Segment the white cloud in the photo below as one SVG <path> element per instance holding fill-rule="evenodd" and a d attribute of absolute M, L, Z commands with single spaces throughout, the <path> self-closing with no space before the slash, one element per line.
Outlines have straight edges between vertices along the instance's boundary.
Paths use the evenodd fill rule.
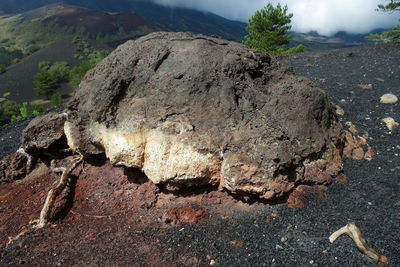
<path fill-rule="evenodd" d="M 386 2 L 382 0 L 286 0 L 282 1 L 272 0 L 271 2 L 275 5 L 279 2 L 283 4 L 287 4 L 290 12 L 294 14 L 292 21 L 292 30 L 302 32 L 316 31 L 320 34 L 325 35 L 332 35 L 339 31 L 346 31 L 352 33 L 366 33 L 377 28 L 385 28 L 397 24 L 400 16 L 400 12 L 395 12 L 391 14 L 374 11 L 378 4 Z M 212 12 L 227 18 L 247 22 L 248 18 L 257 10 L 265 6 L 268 1 L 264 0 L 151 0 L 165 6 L 193 8 L 204 11 Z"/>

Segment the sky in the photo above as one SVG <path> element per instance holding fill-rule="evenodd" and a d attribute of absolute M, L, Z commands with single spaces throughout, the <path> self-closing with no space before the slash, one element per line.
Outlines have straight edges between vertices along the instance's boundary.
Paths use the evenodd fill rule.
<path fill-rule="evenodd" d="M 322 35 L 332 35 L 339 31 L 345 31 L 351 33 L 358 33 L 362 34 L 378 28 L 387 28 L 399 23 L 400 12 L 386 13 L 376 11 L 377 5 L 383 3 L 388 2 L 383 0 L 284 0 L 280 1 L 272 0 L 271 2 L 275 5 L 278 3 L 287 4 L 290 13 L 294 14 L 292 21 L 292 31 L 305 32 L 316 31 Z M 247 22 L 249 17 L 253 15 L 255 11 L 264 7 L 269 2 L 266 0 L 149 0 L 160 4 L 173 7 L 185 7 L 214 13 L 229 19 Z"/>

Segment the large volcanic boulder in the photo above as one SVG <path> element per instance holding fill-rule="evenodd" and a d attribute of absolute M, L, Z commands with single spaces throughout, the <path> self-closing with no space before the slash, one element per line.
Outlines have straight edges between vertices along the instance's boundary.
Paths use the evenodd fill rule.
<path fill-rule="evenodd" d="M 185 33 L 154 33 L 133 41 L 129 41 L 119 47 L 97 66 L 87 74 L 66 110 L 67 116 L 64 129 L 68 145 L 86 155 L 105 154 L 114 165 L 139 168 L 156 184 L 162 184 L 175 188 L 205 184 L 214 184 L 232 191 L 255 194 L 268 199 L 281 196 L 300 184 L 329 184 L 342 169 L 341 156 L 344 139 L 343 130 L 334 113 L 335 107 L 330 101 L 328 95 L 304 78 L 294 76 L 290 69 L 281 67 L 267 54 L 254 51 L 238 43 L 204 36 Z M 31 141 L 29 149 L 33 150 Z"/>

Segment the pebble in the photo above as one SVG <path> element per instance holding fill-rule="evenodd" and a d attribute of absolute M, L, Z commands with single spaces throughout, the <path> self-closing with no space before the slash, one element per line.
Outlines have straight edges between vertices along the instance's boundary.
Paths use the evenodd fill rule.
<path fill-rule="evenodd" d="M 336 105 L 336 114 L 342 116 L 345 114 L 344 110 L 340 107 L 341 106 Z"/>
<path fill-rule="evenodd" d="M 373 87 L 373 85 L 371 84 L 358 84 L 358 87 L 362 89 L 372 89 Z"/>
<path fill-rule="evenodd" d="M 281 241 L 282 243 L 286 243 L 288 239 L 285 235 L 284 237 L 281 238 Z"/>
<path fill-rule="evenodd" d="M 392 104 L 397 102 L 398 100 L 397 96 L 393 94 L 385 94 L 381 96 L 380 101 L 381 103 L 388 104 Z"/>
<path fill-rule="evenodd" d="M 386 124 L 387 128 L 391 131 L 395 128 L 399 126 L 399 122 L 398 124 L 394 119 L 390 117 L 385 117 L 387 118 L 383 118 L 382 121 Z"/>
<path fill-rule="evenodd" d="M 281 245 L 277 244 L 276 246 L 276 250 L 281 251 L 285 249 L 281 246 Z"/>

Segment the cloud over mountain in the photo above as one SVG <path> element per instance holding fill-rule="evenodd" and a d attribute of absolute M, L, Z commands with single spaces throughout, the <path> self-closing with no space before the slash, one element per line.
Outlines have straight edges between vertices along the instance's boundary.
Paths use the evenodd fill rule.
<path fill-rule="evenodd" d="M 294 31 L 303 32 L 316 31 L 320 34 L 325 35 L 332 35 L 339 31 L 346 31 L 350 33 L 365 33 L 377 28 L 385 28 L 397 24 L 399 16 L 399 12 L 391 14 L 378 12 L 376 10 L 377 5 L 385 1 L 379 0 L 337 0 L 333 1 L 327 0 L 287 0 L 281 1 L 271 0 L 275 5 L 279 2 L 288 5 L 290 12 L 294 13 L 292 23 Z M 260 9 L 266 5 L 267 1 L 263 0 L 159 0 L 147 0 L 166 6 L 191 8 L 204 11 L 212 12 L 227 18 L 235 20 L 246 21 L 256 10 Z"/>

